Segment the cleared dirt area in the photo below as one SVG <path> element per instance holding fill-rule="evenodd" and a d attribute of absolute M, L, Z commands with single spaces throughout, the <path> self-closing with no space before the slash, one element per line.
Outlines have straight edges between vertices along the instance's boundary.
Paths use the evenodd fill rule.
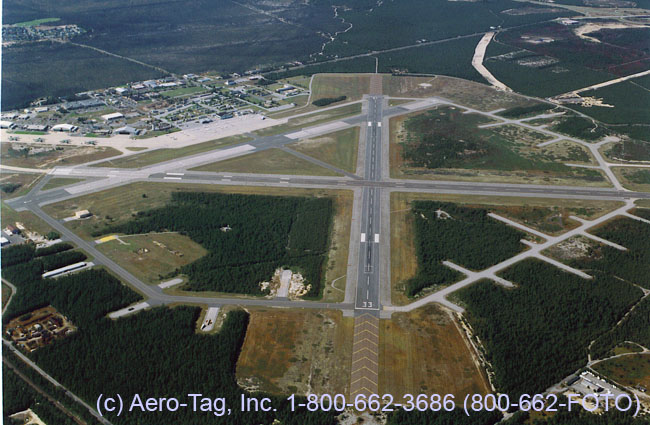
<path fill-rule="evenodd" d="M 636 354 L 623 356 L 598 363 L 593 368 L 598 372 L 622 385 L 631 386 L 642 385 L 646 388 L 650 388 L 650 354 Z"/>
<path fill-rule="evenodd" d="M 101 159 L 107 158 L 121 154 L 121 152 L 113 148 L 107 147 L 69 147 L 34 144 L 15 143 L 4 143 L 0 144 L 0 155 L 3 165 L 28 168 L 51 168 L 55 166 L 74 165 Z"/>
<path fill-rule="evenodd" d="M 468 394 L 480 393 L 484 394 L 490 391 L 485 376 L 475 361 L 469 346 L 451 314 L 434 303 L 408 313 L 395 313 L 390 320 L 382 320 L 380 326 L 379 377 L 379 394 L 390 393 L 399 401 L 404 394 L 445 394 L 450 393 L 461 400 Z"/>
<path fill-rule="evenodd" d="M 303 394 L 312 393 L 347 394 L 349 384 L 352 343 L 353 319 L 343 317 L 340 311 L 271 310 L 255 309 L 250 312 L 250 320 L 236 369 L 236 376 L 239 384 L 245 388 L 258 389 L 275 393 L 290 393 Z"/>
<path fill-rule="evenodd" d="M 500 91 L 486 85 L 466 80 L 443 76 L 427 77 L 404 77 L 383 75 L 383 93 L 392 97 L 407 97 L 420 98 L 437 96 L 474 108 L 484 111 L 490 111 L 500 108 L 509 108 L 517 106 L 528 106 L 535 103 L 520 96 L 511 93 Z"/>
<path fill-rule="evenodd" d="M 98 250 L 105 254 L 140 279 L 149 284 L 159 284 L 163 277 L 180 267 L 190 263 L 205 255 L 207 251 L 188 237 L 175 233 L 152 233 L 143 235 L 123 235 L 116 239 L 97 245 Z"/>
<path fill-rule="evenodd" d="M 299 142 L 289 145 L 290 148 L 323 161 L 350 172 L 355 172 L 356 168 L 359 136 L 359 126 L 347 129 L 315 138 L 302 140 Z"/>
<path fill-rule="evenodd" d="M 234 158 L 194 168 L 191 170 L 203 171 L 245 173 L 304 175 L 333 176 L 341 176 L 338 173 L 305 160 L 297 157 L 279 149 L 274 148 L 239 157 Z"/>

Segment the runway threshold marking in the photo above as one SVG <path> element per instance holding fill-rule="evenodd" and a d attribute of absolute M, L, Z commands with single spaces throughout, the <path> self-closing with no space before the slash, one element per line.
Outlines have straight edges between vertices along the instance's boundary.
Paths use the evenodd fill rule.
<path fill-rule="evenodd" d="M 182 178 L 180 177 L 171 177 L 165 176 L 164 179 L 169 180 L 182 180 Z"/>
<path fill-rule="evenodd" d="M 366 241 L 366 235 L 365 233 L 361 233 L 361 241 L 362 243 Z"/>

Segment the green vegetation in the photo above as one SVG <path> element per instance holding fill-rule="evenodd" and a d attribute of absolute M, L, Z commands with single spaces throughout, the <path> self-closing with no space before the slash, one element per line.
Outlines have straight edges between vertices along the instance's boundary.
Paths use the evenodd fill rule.
<path fill-rule="evenodd" d="M 508 289 L 487 281 L 481 281 L 456 293 L 466 307 L 468 319 L 487 351 L 487 357 L 494 368 L 496 389 L 514 396 L 542 391 L 584 365 L 586 358 L 586 349 L 591 340 L 611 328 L 642 295 L 641 289 L 613 277 L 597 273 L 593 280 L 586 280 L 538 260 L 529 259 L 518 263 L 501 273 L 502 277 L 518 285 L 516 289 Z"/>
<path fill-rule="evenodd" d="M 0 190 L 5 193 L 8 194 L 14 193 L 17 189 L 21 187 L 21 185 L 17 183 L 4 183 L 0 184 Z"/>
<path fill-rule="evenodd" d="M 172 149 L 166 148 L 154 150 L 107 161 L 93 165 L 97 167 L 138 168 L 191 155 L 205 152 L 252 140 L 251 137 L 241 136 L 232 136 L 196 144 L 182 148 Z"/>
<path fill-rule="evenodd" d="M 323 267 L 328 249 L 328 238 L 332 213 L 332 200 L 327 198 L 276 197 L 227 194 L 193 193 L 175 192 L 168 206 L 138 213 L 134 220 L 120 225 L 110 226 L 97 234 L 113 232 L 133 234 L 167 230 L 182 232 L 208 250 L 208 254 L 194 262 L 182 267 L 177 271 L 189 275 L 187 287 L 192 290 L 208 290 L 263 295 L 258 283 L 270 279 L 276 267 L 287 266 L 302 274 L 311 286 L 308 297 L 320 296 L 322 285 Z M 228 226 L 229 230 L 220 230 Z"/>
<path fill-rule="evenodd" d="M 344 95 L 342 96 L 330 98 L 322 98 L 318 99 L 311 103 L 313 104 L 313 105 L 321 107 L 346 100 L 347 96 Z"/>
<path fill-rule="evenodd" d="M 13 282 L 14 279 L 22 279 L 18 274 L 24 271 L 28 274 L 34 272 L 40 275 L 45 271 L 53 270 L 62 267 L 82 261 L 87 258 L 85 254 L 79 251 L 67 251 L 70 249 L 69 244 L 62 243 L 54 245 L 50 247 L 36 250 L 33 244 L 28 244 L 12 245 L 2 250 L 2 266 L 5 270 L 3 275 Z"/>
<path fill-rule="evenodd" d="M 626 178 L 630 181 L 634 183 L 641 184 L 650 184 L 650 171 L 642 169 L 643 170 L 637 170 L 632 173 L 626 175 Z"/>
<path fill-rule="evenodd" d="M 54 231 L 50 231 L 45 235 L 46 239 L 50 240 L 54 240 L 60 238 L 61 236 L 58 232 Z"/>
<path fill-rule="evenodd" d="M 461 408 L 456 408 L 450 412 L 442 410 L 439 412 L 420 412 L 416 410 L 408 412 L 401 409 L 389 414 L 386 424 L 389 425 L 493 425 L 499 422 L 503 417 L 500 412 L 488 412 L 484 411 L 478 412 L 472 412 L 471 416 L 466 415 Z"/>
<path fill-rule="evenodd" d="M 247 155 L 232 158 L 194 168 L 191 170 L 221 172 L 246 173 L 278 174 L 297 175 L 310 175 L 333 176 L 339 176 L 340 174 L 334 171 L 297 157 L 280 149 L 275 148 L 252 153 Z"/>
<path fill-rule="evenodd" d="M 34 256 L 37 257 L 45 256 L 61 252 L 69 250 L 75 248 L 70 243 L 64 242 L 59 242 L 59 243 L 43 248 L 39 248 L 35 250 Z"/>
<path fill-rule="evenodd" d="M 70 390 L 89 403 L 108 390 L 129 398 L 136 394 L 161 394 L 186 400 L 187 394 L 194 393 L 224 397 L 233 404 L 243 392 L 235 382 L 235 367 L 248 322 L 248 314 L 242 311 L 230 313 L 217 335 L 196 335 L 195 324 L 200 315 L 200 308 L 181 307 L 173 309 L 159 308 L 115 321 L 106 318 L 106 314 L 136 301 L 138 297 L 104 270 L 89 270 L 55 280 L 47 279 L 43 280 L 36 274 L 22 273 L 15 283 L 19 289 L 4 318 L 6 320 L 43 305 L 51 304 L 79 328 L 73 335 L 30 354 L 34 361 Z M 155 422 L 161 423 L 228 424 L 254 425 L 261 423 L 272 423 L 275 417 L 288 425 L 332 425 L 336 423 L 331 414 L 319 413 L 308 414 L 303 408 L 296 412 L 289 412 L 285 401 L 276 397 L 273 401 L 278 411 L 265 413 L 242 413 L 235 406 L 231 416 L 217 417 L 211 413 L 198 413 L 183 408 L 174 413 L 148 414 L 135 411 L 120 416 L 110 415 L 106 418 L 117 425 L 130 425 Z M 160 356 L 152 356 L 151 353 L 166 353 Z M 87 379 L 90 370 L 94 379 Z M 171 375 L 160 371 L 175 371 Z M 74 361 L 60 361 L 74 358 Z"/>
<path fill-rule="evenodd" d="M 550 110 L 554 109 L 554 106 L 549 104 L 543 103 L 539 103 L 529 106 L 524 106 L 511 108 L 501 112 L 498 114 L 507 118 L 521 118 L 546 113 Z"/>
<path fill-rule="evenodd" d="M 614 354 L 614 347 L 625 341 L 633 341 L 645 347 L 650 346 L 650 298 L 644 298 L 635 308 L 619 325 L 605 333 L 597 339 L 591 347 L 591 353 L 594 358 L 602 358 Z"/>
<path fill-rule="evenodd" d="M 356 172 L 358 151 L 359 131 L 359 127 L 351 128 L 328 134 L 311 139 L 303 140 L 289 145 L 290 148 L 328 163 L 352 173 Z"/>
<path fill-rule="evenodd" d="M 51 402 L 29 385 L 15 373 L 15 371 L 3 363 L 2 378 L 3 424 L 8 425 L 19 424 L 8 417 L 15 413 L 23 411 L 29 408 L 42 420 L 49 424 L 74 425 L 78 424 L 74 420 L 60 410 Z"/>
<path fill-rule="evenodd" d="M 559 408 L 557 413 L 537 415 L 520 411 L 515 413 L 511 418 L 501 423 L 504 425 L 607 425 L 646 425 L 650 424 L 650 420 L 644 417 L 634 417 L 631 412 L 621 412 L 616 409 L 609 409 L 606 413 L 596 414 L 587 411 L 581 408 L 568 411 L 563 408 Z M 559 403 L 567 406 L 568 400 L 561 395 Z"/>
<path fill-rule="evenodd" d="M 161 76 L 160 72 L 129 61 L 70 44 L 45 41 L 41 42 L 10 46 L 3 49 L 2 60 L 3 75 L 2 82 L 2 109 L 5 110 L 27 106 L 30 101 L 37 98 L 51 96 L 64 96 L 93 89 L 108 87 L 129 81 L 137 81 Z"/>
<path fill-rule="evenodd" d="M 549 139 L 546 135 L 514 125 L 508 125 L 491 128 L 478 128 L 487 121 L 481 116 L 464 114 L 457 108 L 445 107 L 410 116 L 404 123 L 405 133 L 399 136 L 402 156 L 410 170 L 406 169 L 405 174 L 426 174 L 438 169 L 458 169 L 455 174 L 464 174 L 466 170 L 484 170 L 507 171 L 524 176 L 538 176 L 545 180 L 551 177 L 566 179 L 573 179 L 592 183 L 603 182 L 602 174 L 593 170 L 580 170 L 567 166 L 562 162 L 569 161 L 591 162 L 590 157 L 583 148 L 575 144 L 553 146 L 538 148 L 538 144 Z M 451 171 L 442 170 L 437 173 L 450 173 Z"/>
<path fill-rule="evenodd" d="M 79 182 L 84 181 L 84 179 L 74 178 L 64 178 L 56 177 L 51 179 L 45 184 L 41 190 L 47 190 L 73 184 Z"/>
<path fill-rule="evenodd" d="M 650 161 L 650 143 L 636 140 L 625 139 L 618 143 L 612 144 L 612 147 L 605 152 L 607 156 L 612 159 L 617 159 L 627 161 Z"/>
<path fill-rule="evenodd" d="M 51 18 L 46 18 L 31 20 L 32 21 L 20 22 L 12 25 L 15 25 L 13 26 L 24 27 L 36 26 L 41 25 L 47 23 L 60 21 L 60 18 L 57 18 L 53 17 Z"/>
<path fill-rule="evenodd" d="M 573 108 L 594 118 L 602 122 L 612 124 L 648 124 L 650 121 L 650 108 L 646 107 L 650 104 L 650 91 L 641 89 L 631 81 L 625 81 L 605 87 L 580 93 L 581 96 L 592 96 L 598 99 L 602 99 L 603 103 L 615 107 L 582 107 L 578 105 L 572 105 Z"/>
<path fill-rule="evenodd" d="M 485 209 L 463 207 L 456 204 L 432 201 L 417 201 L 412 204 L 415 221 L 415 243 L 418 262 L 417 275 L 409 280 L 406 285 L 407 296 L 415 296 L 423 289 L 431 286 L 451 283 L 459 279 L 459 273 L 443 265 L 442 261 L 449 260 L 468 269 L 481 270 L 498 263 L 522 251 L 523 245 L 519 242 L 525 234 L 489 217 Z"/>
<path fill-rule="evenodd" d="M 207 91 L 206 89 L 200 86 L 192 86 L 186 87 L 166 91 L 159 93 L 163 96 L 169 97 L 173 97 L 189 95 L 195 94 L 203 91 Z"/>
<path fill-rule="evenodd" d="M 631 283 L 637 284 L 646 288 L 650 288 L 650 243 L 650 225 L 631 218 L 623 217 L 608 222 L 590 233 L 592 233 L 600 237 L 626 247 L 628 251 L 622 251 L 612 247 L 604 246 L 592 249 L 586 259 L 580 262 L 582 268 L 599 270 L 607 273 L 611 273 L 618 278 L 623 279 Z"/>
<path fill-rule="evenodd" d="M 605 127 L 599 125 L 590 120 L 583 117 L 573 116 L 561 119 L 561 122 L 554 126 L 551 130 L 581 139 L 589 141 L 595 141 L 604 137 L 610 134 L 610 131 Z"/>

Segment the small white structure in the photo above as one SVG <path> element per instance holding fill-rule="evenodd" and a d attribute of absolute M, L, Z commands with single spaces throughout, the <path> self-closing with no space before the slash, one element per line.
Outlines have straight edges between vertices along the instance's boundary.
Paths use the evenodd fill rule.
<path fill-rule="evenodd" d="M 43 274 L 42 273 L 42 278 L 49 278 L 58 276 L 76 271 L 93 266 L 93 263 L 81 262 L 77 262 L 79 263 L 72 264 L 64 267 L 49 271 Z"/>
<path fill-rule="evenodd" d="M 124 87 L 119 87 L 115 89 L 115 92 L 120 95 L 124 95 L 126 93 L 130 90 Z"/>
<path fill-rule="evenodd" d="M 90 210 L 81 210 L 75 212 L 75 218 L 79 219 L 86 218 L 92 216 L 92 214 L 88 211 Z"/>
<path fill-rule="evenodd" d="M 101 116 L 104 121 L 109 122 L 117 120 L 124 118 L 124 116 L 122 113 L 116 112 L 115 113 L 107 114 Z"/>
<path fill-rule="evenodd" d="M 9 240 L 5 237 L 4 236 L 0 236 L 0 246 L 4 246 L 8 244 L 9 244 Z"/>
<path fill-rule="evenodd" d="M 0 121 L 0 128 L 3 129 L 12 129 L 16 127 L 16 126 L 13 122 L 9 121 L 3 121 Z"/>
<path fill-rule="evenodd" d="M 53 130 L 51 131 L 56 131 L 73 132 L 78 130 L 78 127 L 70 124 L 58 124 L 50 128 Z"/>

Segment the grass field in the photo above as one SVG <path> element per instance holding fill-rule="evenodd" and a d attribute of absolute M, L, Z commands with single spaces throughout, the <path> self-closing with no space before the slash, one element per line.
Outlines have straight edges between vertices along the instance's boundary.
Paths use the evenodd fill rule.
<path fill-rule="evenodd" d="M 390 122 L 390 148 L 391 176 L 396 178 L 449 179 L 474 181 L 511 182 L 539 184 L 561 184 L 603 186 L 610 185 L 599 170 L 569 167 L 564 163 L 593 164 L 593 159 L 586 148 L 570 141 L 564 141 L 545 147 L 536 147 L 539 143 L 548 140 L 548 136 L 538 132 L 514 125 L 506 125 L 482 129 L 477 126 L 490 121 L 481 116 L 473 114 L 464 114 L 456 107 L 440 107 L 394 118 Z"/>
<path fill-rule="evenodd" d="M 160 92 L 160 95 L 170 97 L 174 97 L 190 95 L 205 91 L 208 91 L 204 87 L 196 86 L 192 86 L 190 87 L 186 87 Z"/>
<path fill-rule="evenodd" d="M 38 233 L 41 235 L 45 235 L 49 232 L 53 230 L 50 226 L 35 215 L 28 211 L 17 212 L 3 202 L 1 205 L 1 215 L 0 219 L 4 226 L 6 224 L 13 224 L 16 222 L 20 222 L 30 231 Z"/>
<path fill-rule="evenodd" d="M 395 313 L 390 320 L 382 320 L 380 326 L 379 379 L 379 394 L 392 394 L 397 401 L 405 394 L 454 394 L 456 400 L 463 400 L 467 394 L 484 394 L 490 392 L 490 388 L 482 371 L 474 361 L 474 355 L 451 314 L 435 304 L 431 304 L 409 313 Z"/>
<path fill-rule="evenodd" d="M 37 19 L 29 21 L 21 22 L 12 25 L 16 26 L 21 27 L 26 27 L 42 25 L 42 24 L 60 21 L 60 18 L 53 17 L 51 18 L 47 18 Z"/>
<path fill-rule="evenodd" d="M 158 284 L 165 276 L 180 267 L 190 263 L 205 255 L 207 251 L 188 237 L 177 233 L 150 233 L 143 235 L 131 235 L 121 236 L 117 239 L 97 245 L 97 249 L 119 264 L 144 282 L 151 284 Z"/>
<path fill-rule="evenodd" d="M 119 155 L 120 151 L 110 147 L 65 147 L 57 146 L 56 148 L 46 152 L 33 153 L 33 151 L 26 152 L 24 149 L 19 150 L 13 148 L 24 144 L 14 144 L 2 143 L 0 146 L 0 158 L 5 165 L 28 168 L 50 168 L 55 166 L 68 165 L 74 165 Z M 38 149 L 43 148 L 39 145 L 30 144 L 30 149 Z"/>
<path fill-rule="evenodd" d="M 497 90 L 487 85 L 471 81 L 445 76 L 423 77 L 390 76 L 386 75 L 383 78 L 383 93 L 392 97 L 408 97 L 419 98 L 435 96 L 439 96 L 469 107 L 484 111 L 491 111 L 500 108 L 508 108 L 532 105 L 534 102 L 515 94 Z"/>
<path fill-rule="evenodd" d="M 631 190 L 637 191 L 650 192 L 650 168 L 619 167 L 612 167 L 612 170 L 624 187 Z"/>
<path fill-rule="evenodd" d="M 593 369 L 620 384 L 627 386 L 635 386 L 640 384 L 648 388 L 650 387 L 650 354 L 636 354 L 632 355 L 628 355 L 600 362 L 593 366 Z"/>
<path fill-rule="evenodd" d="M 43 177 L 43 174 L 13 173 L 7 172 L 2 172 L 0 175 L 0 185 L 8 185 L 6 186 L 18 185 L 13 192 L 8 192 L 2 191 L 0 196 L 4 199 L 8 199 L 25 195 L 32 187 L 35 184 Z"/>
<path fill-rule="evenodd" d="M 354 127 L 348 129 L 310 139 L 306 139 L 289 145 L 292 149 L 308 155 L 347 171 L 354 173 L 356 171 L 359 135 L 359 127 Z"/>
<path fill-rule="evenodd" d="M 245 173 L 304 175 L 339 176 L 339 174 L 333 171 L 307 161 L 276 148 L 273 148 L 239 157 L 228 159 L 222 161 L 194 168 L 191 170 L 203 171 Z"/>
<path fill-rule="evenodd" d="M 312 92 L 311 97 L 312 101 L 321 98 L 335 98 L 341 96 L 347 96 L 347 101 L 361 100 L 363 94 L 368 94 L 370 90 L 370 74 L 320 74 L 315 76 L 312 85 Z"/>
<path fill-rule="evenodd" d="M 303 394 L 312 393 L 347 394 L 347 388 L 349 384 L 353 329 L 353 318 L 343 318 L 341 311 L 274 310 L 254 309 L 250 311 L 250 319 L 243 346 L 237 363 L 236 376 L 239 384 L 246 388 L 260 389 L 274 393 L 290 393 Z"/>
<path fill-rule="evenodd" d="M 170 149 L 164 148 L 116 159 L 117 160 L 111 160 L 94 165 L 98 167 L 138 168 L 182 157 L 201 153 L 252 140 L 250 137 L 239 135 L 214 140 L 176 149 Z"/>
<path fill-rule="evenodd" d="M 51 179 L 45 184 L 41 190 L 47 190 L 76 183 L 79 182 L 84 181 L 84 179 L 74 178 L 68 178 L 56 177 Z"/>
<path fill-rule="evenodd" d="M 266 136 L 275 135 L 301 129 L 305 127 L 309 127 L 328 122 L 337 120 L 361 114 L 361 103 L 356 103 L 339 107 L 318 113 L 315 113 L 299 117 L 289 119 L 287 123 L 265 128 L 254 132 L 257 136 Z"/>

